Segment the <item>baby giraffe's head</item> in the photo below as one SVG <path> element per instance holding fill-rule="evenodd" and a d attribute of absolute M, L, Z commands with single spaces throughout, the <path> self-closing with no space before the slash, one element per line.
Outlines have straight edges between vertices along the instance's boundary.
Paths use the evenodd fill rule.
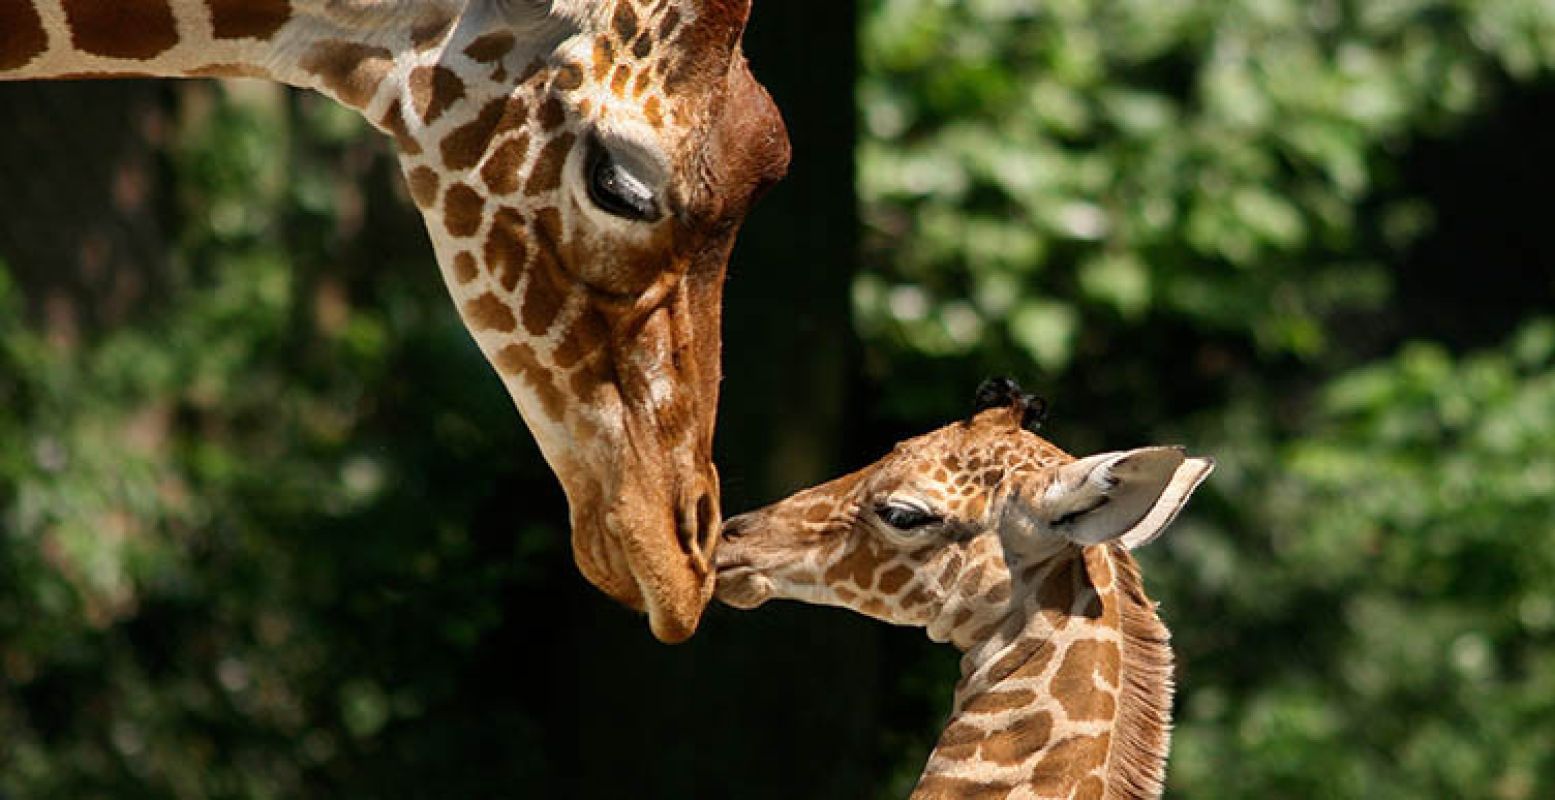
<path fill-rule="evenodd" d="M 1214 464 L 1208 459 L 1186 457 L 1180 448 L 1158 447 L 1100 454 L 1077 460 L 1028 429 L 1042 417 L 1044 405 L 1005 378 L 983 385 L 972 417 L 903 443 L 871 466 L 726 522 L 718 555 L 717 598 L 738 608 L 753 608 L 774 597 L 846 607 L 895 624 L 927 627 L 930 637 L 966 648 L 988 636 L 1008 615 L 1012 566 L 1020 576 L 1053 559 L 1099 543 L 1118 542 L 1130 550 L 1155 538 L 1171 521 Z"/>

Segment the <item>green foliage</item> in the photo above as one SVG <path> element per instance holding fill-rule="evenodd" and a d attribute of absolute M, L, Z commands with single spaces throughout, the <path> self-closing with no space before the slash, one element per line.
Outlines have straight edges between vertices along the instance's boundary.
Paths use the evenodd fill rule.
<path fill-rule="evenodd" d="M 855 299 L 865 336 L 901 350 L 934 355 L 981 355 L 994 345 L 1011 348 L 1050 372 L 1061 372 L 1075 360 L 1081 331 L 1095 331 L 1099 350 L 1116 351 L 1150 325 L 1183 324 L 1248 340 L 1266 355 L 1319 359 L 1336 348 L 1328 321 L 1337 313 L 1376 311 L 1389 297 L 1388 254 L 1429 224 L 1429 208 L 1385 193 L 1397 149 L 1410 135 L 1439 127 L 1484 104 L 1497 68 L 1527 78 L 1555 63 L 1555 13 L 1539 3 L 1430 0 L 1366 3 L 1261 0 L 1156 2 L 871 0 L 864 30 L 860 188 L 872 250 Z"/>

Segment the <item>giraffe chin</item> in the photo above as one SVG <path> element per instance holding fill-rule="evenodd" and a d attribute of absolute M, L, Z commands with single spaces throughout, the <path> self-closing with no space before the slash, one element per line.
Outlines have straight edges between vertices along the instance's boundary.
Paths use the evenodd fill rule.
<path fill-rule="evenodd" d="M 715 597 L 724 604 L 740 610 L 752 610 L 764 604 L 773 597 L 774 591 L 772 580 L 751 567 L 741 566 L 720 567 L 717 576 Z"/>
<path fill-rule="evenodd" d="M 713 595 L 713 577 L 710 571 L 699 568 L 673 544 L 675 535 L 673 529 L 661 531 L 639 526 L 602 524 L 583 526 L 574 524 L 574 552 L 576 561 L 589 582 L 621 604 L 647 615 L 651 631 L 657 640 L 667 644 L 680 643 L 690 638 L 697 630 L 703 611 Z M 671 540 L 670 548 L 662 546 L 665 539 Z"/>

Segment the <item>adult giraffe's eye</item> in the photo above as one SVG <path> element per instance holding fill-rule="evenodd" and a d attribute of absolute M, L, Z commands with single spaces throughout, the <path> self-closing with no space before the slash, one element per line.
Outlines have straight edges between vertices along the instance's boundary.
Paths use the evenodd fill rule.
<path fill-rule="evenodd" d="M 648 222 L 660 219 L 661 213 L 656 194 L 651 186 L 628 165 L 617 160 L 605 146 L 596 141 L 591 143 L 585 169 L 589 196 L 592 202 L 602 210 L 612 215 L 631 220 Z"/>
<path fill-rule="evenodd" d="M 903 531 L 912 531 L 942 521 L 942 517 L 918 506 L 895 502 L 886 502 L 877 506 L 875 510 L 878 517 L 893 528 Z"/>

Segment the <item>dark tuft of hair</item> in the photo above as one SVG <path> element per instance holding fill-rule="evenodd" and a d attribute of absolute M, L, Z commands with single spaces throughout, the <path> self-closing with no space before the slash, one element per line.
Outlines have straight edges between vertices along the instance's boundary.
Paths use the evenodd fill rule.
<path fill-rule="evenodd" d="M 1016 381 L 1009 377 L 1001 376 L 987 379 L 979 387 L 975 396 L 973 416 L 986 410 L 998 408 L 1013 408 L 1019 412 L 1022 427 L 1035 432 L 1047 420 L 1048 404 L 1043 398 L 1024 392 Z"/>

